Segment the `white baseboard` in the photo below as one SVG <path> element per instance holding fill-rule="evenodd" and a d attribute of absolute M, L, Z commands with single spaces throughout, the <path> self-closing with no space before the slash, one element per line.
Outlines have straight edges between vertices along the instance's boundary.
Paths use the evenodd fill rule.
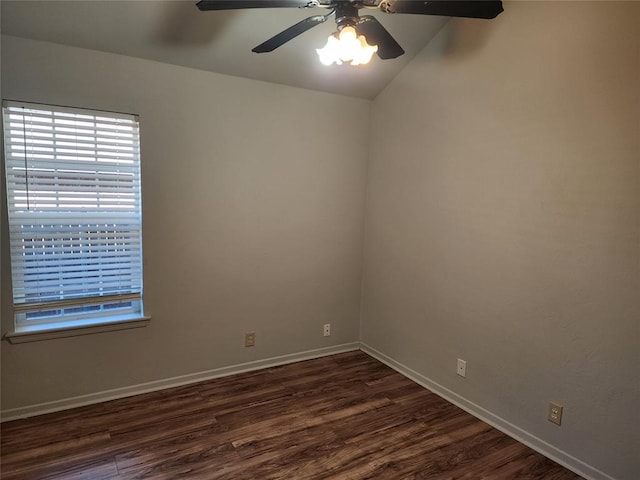
<path fill-rule="evenodd" d="M 488 424 L 545 456 L 588 480 L 615 480 L 614 478 L 550 444 L 461 396 L 412 369 L 393 359 L 362 342 L 360 342 L 360 349 L 415 382 Z"/>
<path fill-rule="evenodd" d="M 4 410 L 0 414 L 0 421 L 4 422 L 78 407 L 130 396 L 151 392 L 245 372 L 336 354 L 359 349 L 359 342 L 344 344 L 300 352 L 234 365 L 214 369 L 130 386 L 37 404 Z"/>

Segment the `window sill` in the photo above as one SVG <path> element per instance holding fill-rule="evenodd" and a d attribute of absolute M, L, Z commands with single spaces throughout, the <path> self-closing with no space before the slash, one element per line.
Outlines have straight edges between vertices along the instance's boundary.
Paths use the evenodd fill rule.
<path fill-rule="evenodd" d="M 16 329 L 15 331 L 6 333 L 4 337 L 9 343 L 14 344 L 85 335 L 114 331 L 144 327 L 148 325 L 151 317 L 147 316 L 133 316 L 122 319 L 107 321 L 103 318 L 98 320 L 85 320 L 69 324 L 59 324 L 60 326 L 47 325 L 39 326 L 33 326 Z"/>

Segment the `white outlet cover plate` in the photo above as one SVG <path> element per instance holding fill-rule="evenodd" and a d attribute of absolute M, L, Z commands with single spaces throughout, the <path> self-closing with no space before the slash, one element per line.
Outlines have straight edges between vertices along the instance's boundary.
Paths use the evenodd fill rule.
<path fill-rule="evenodd" d="M 466 361 L 458 358 L 457 363 L 457 374 L 463 377 L 466 377 Z"/>

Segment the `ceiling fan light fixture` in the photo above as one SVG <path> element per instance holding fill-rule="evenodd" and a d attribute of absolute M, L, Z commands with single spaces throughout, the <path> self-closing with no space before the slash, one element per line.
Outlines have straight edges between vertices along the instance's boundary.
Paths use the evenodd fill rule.
<path fill-rule="evenodd" d="M 321 49 L 316 49 L 321 63 L 328 66 L 334 63 L 339 65 L 346 63 L 353 66 L 362 65 L 369 63 L 373 55 L 378 49 L 378 45 L 369 45 L 364 35 L 358 35 L 354 27 L 347 25 L 342 28 L 340 32 L 336 32 L 328 37 L 327 44 Z"/>

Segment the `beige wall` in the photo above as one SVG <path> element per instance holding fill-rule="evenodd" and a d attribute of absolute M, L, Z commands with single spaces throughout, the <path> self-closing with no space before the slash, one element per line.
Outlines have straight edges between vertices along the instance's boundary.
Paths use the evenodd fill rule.
<path fill-rule="evenodd" d="M 2 46 L 2 98 L 138 113 L 141 119 L 145 304 L 153 319 L 147 328 L 17 345 L 2 344 L 2 408 L 9 409 L 277 356 L 351 342 L 358 340 L 363 212 L 367 147 L 367 121 L 371 102 L 181 68 L 137 59 L 4 36 Z M 13 328 L 7 305 L 11 302 L 5 230 L 3 240 L 3 333 Z M 243 347 L 244 331 L 257 331 L 257 346 L 251 350 Z M 332 337 L 322 337 L 322 324 L 332 323 Z"/>
<path fill-rule="evenodd" d="M 451 21 L 374 102 L 366 218 L 363 304 L 361 341 L 549 444 L 618 479 L 639 479 L 639 372 L 640 60 L 640 4 L 605 2 L 507 2 L 504 14 L 493 22 Z M 565 405 L 563 425 L 559 428 L 545 420 L 549 400 Z M 456 358 L 467 360 L 467 379 L 456 376 Z"/>

